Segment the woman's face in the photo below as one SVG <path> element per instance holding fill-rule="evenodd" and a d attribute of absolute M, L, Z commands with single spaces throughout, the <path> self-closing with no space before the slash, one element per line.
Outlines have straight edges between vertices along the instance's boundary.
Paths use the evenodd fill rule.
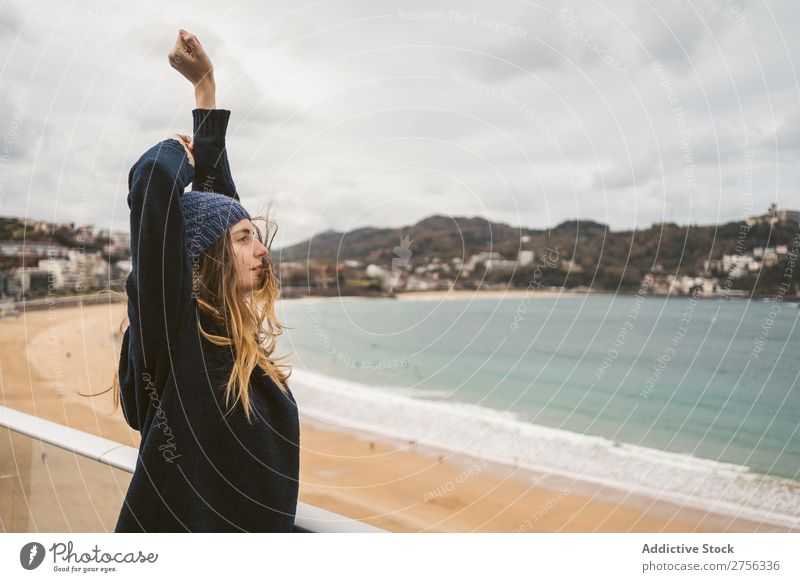
<path fill-rule="evenodd" d="M 229 230 L 234 254 L 234 259 L 239 279 L 238 283 L 245 292 L 252 291 L 259 283 L 264 266 L 264 260 L 269 251 L 259 239 L 258 232 L 250 219 L 244 218 Z"/>

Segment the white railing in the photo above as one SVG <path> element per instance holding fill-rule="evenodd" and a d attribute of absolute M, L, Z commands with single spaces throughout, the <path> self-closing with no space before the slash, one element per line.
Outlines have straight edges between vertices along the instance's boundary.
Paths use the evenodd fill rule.
<path fill-rule="evenodd" d="M 100 437 L 25 413 L 0 405 L 0 426 L 29 437 L 55 446 L 93 460 L 130 473 L 134 471 L 138 455 L 137 449 Z M 338 533 L 386 533 L 384 530 L 308 504 L 298 502 L 295 524 L 295 532 Z"/>

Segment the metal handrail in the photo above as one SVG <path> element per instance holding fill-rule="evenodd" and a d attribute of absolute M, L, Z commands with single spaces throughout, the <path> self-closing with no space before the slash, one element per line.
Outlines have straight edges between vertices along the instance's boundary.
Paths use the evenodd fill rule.
<path fill-rule="evenodd" d="M 16 432 L 132 474 L 135 468 L 138 456 L 138 450 L 132 447 L 6 407 L 0 405 L 0 427 L 4 427 Z M 384 530 L 309 504 L 298 502 L 294 530 L 299 533 L 387 533 Z"/>

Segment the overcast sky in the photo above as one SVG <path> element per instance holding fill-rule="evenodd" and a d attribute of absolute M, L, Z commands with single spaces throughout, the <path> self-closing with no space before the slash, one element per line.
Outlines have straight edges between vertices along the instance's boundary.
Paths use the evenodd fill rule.
<path fill-rule="evenodd" d="M 172 132 L 191 133 L 192 88 L 166 61 L 181 26 L 197 35 L 215 63 L 219 107 L 232 110 L 228 141 L 231 164 L 242 200 L 252 214 L 270 205 L 281 225 L 276 246 L 298 242 L 321 230 L 410 224 L 428 215 L 481 216 L 519 226 L 545 228 L 575 217 L 605 222 L 614 230 L 644 228 L 661 221 L 704 224 L 739 219 L 776 203 L 782 208 L 800 208 L 800 85 L 798 78 L 800 4 L 792 2 L 725 1 L 530 2 L 513 0 L 432 2 L 335 1 L 210 3 L 93 1 L 83 2 L 3 2 L 0 14 L 0 214 L 58 221 L 90 222 L 102 228 L 127 229 L 127 174 L 139 155 Z"/>

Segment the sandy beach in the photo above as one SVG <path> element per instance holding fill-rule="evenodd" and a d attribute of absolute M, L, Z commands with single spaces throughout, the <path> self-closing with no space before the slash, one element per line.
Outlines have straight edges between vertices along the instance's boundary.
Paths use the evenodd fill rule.
<path fill-rule="evenodd" d="M 365 434 L 335 430 L 302 416 L 300 500 L 393 531 L 658 532 L 737 532 L 786 531 L 779 527 L 701 511 L 551 475 L 538 475 L 509 466 L 495 465 L 482 460 L 455 456 L 407 442 L 394 442 Z M 120 410 L 112 411 L 111 394 L 90 398 L 81 397 L 77 392 L 96 393 L 109 386 L 117 364 L 120 344 L 119 325 L 126 311 L 124 302 L 102 305 L 35 311 L 0 320 L 0 384 L 3 405 L 134 447 L 139 445 L 140 435 L 127 426 Z M 112 527 L 128 481 L 116 474 L 114 486 L 106 490 L 105 514 L 93 530 Z M 0 449 L 4 488 L 19 470 L 8 458 L 8 447 Z M 12 529 L 3 521 L 5 532 Z"/>

